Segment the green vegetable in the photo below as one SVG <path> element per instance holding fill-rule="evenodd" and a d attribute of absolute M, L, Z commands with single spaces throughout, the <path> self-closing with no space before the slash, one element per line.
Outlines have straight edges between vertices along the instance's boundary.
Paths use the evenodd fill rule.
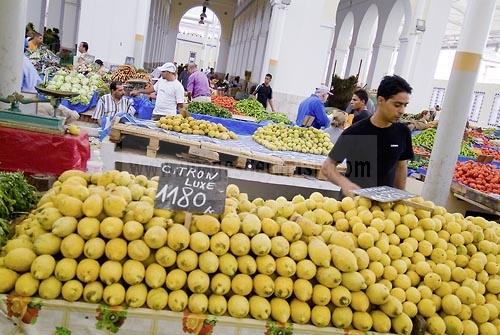
<path fill-rule="evenodd" d="M 232 118 L 232 114 L 225 108 L 216 105 L 212 103 L 200 102 L 193 102 L 188 105 L 188 112 L 193 113 L 207 115 L 224 118 Z"/>
<path fill-rule="evenodd" d="M 6 173 L 0 172 L 0 218 L 7 219 L 12 219 L 14 215 L 14 212 L 27 212 L 35 206 L 38 200 L 35 187 L 34 187 L 27 182 L 23 174 L 19 173 Z"/>
<path fill-rule="evenodd" d="M 236 103 L 235 108 L 241 113 L 247 116 L 256 118 L 256 122 L 260 122 L 265 120 L 269 120 L 275 123 L 291 124 L 291 121 L 287 118 L 285 114 L 272 112 L 268 112 L 257 100 L 253 99 L 245 99 Z"/>
<path fill-rule="evenodd" d="M 55 335 L 70 335 L 72 334 L 71 331 L 64 327 L 56 327 L 56 330 Z"/>
<path fill-rule="evenodd" d="M 427 149 L 427 150 L 432 151 L 437 131 L 433 128 L 430 128 L 423 131 L 417 135 L 412 138 L 412 142 L 413 146 L 420 146 Z M 469 140 L 462 142 L 461 146 L 460 155 L 463 156 L 475 158 L 477 156 L 474 152 L 469 149 L 472 144 L 473 143 Z"/>

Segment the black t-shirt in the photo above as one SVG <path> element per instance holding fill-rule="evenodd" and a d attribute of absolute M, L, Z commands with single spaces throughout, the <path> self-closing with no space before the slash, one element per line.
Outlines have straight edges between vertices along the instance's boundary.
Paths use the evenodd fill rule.
<path fill-rule="evenodd" d="M 352 124 L 354 124 L 362 120 L 370 117 L 371 116 L 368 110 L 366 109 L 362 111 L 354 111 L 354 116 Z"/>
<path fill-rule="evenodd" d="M 329 155 L 331 159 L 337 162 L 341 162 L 347 159 L 347 166 L 346 177 L 353 182 L 364 188 L 378 186 L 394 186 L 394 181 L 396 169 L 398 161 L 408 160 L 413 158 L 413 153 L 410 130 L 404 125 L 400 123 L 396 123 L 386 128 L 375 127 L 371 122 L 369 117 L 360 121 L 343 132 L 335 144 Z"/>
<path fill-rule="evenodd" d="M 267 86 L 264 84 L 262 84 L 257 87 L 256 91 L 257 97 L 257 101 L 258 101 L 262 104 L 264 108 L 267 108 L 267 103 L 268 99 L 272 99 L 272 90 L 271 86 Z"/>

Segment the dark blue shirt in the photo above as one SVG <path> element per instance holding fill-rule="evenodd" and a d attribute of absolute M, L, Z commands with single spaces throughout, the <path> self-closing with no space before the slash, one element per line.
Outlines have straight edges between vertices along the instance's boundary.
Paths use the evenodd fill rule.
<path fill-rule="evenodd" d="M 313 94 L 308 98 L 303 101 L 299 106 L 298 113 L 296 121 L 297 126 L 302 126 L 304 118 L 307 116 L 312 116 L 315 118 L 311 126 L 318 129 L 329 127 L 330 121 L 327 116 L 323 103 L 317 95 Z"/>

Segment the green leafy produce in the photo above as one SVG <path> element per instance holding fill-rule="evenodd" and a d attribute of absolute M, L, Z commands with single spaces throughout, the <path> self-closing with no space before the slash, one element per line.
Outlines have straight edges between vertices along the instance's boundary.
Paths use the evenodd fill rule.
<path fill-rule="evenodd" d="M 1 218 L 0 219 L 0 247 L 2 247 L 7 241 L 10 235 L 10 225 L 8 220 Z"/>
<path fill-rule="evenodd" d="M 235 108 L 241 113 L 247 116 L 254 117 L 258 123 L 259 122 L 267 120 L 277 123 L 292 124 L 285 114 L 281 113 L 272 112 L 268 112 L 257 100 L 253 99 L 246 99 L 240 101 L 236 103 Z"/>
<path fill-rule="evenodd" d="M 8 173 L 0 172 L 0 218 L 7 219 L 13 218 L 14 212 L 26 212 L 33 208 L 36 204 L 37 200 L 36 189 L 27 182 L 23 174 L 19 173 Z"/>
<path fill-rule="evenodd" d="M 432 151 L 437 131 L 435 128 L 431 128 L 423 131 L 417 135 L 412 138 L 412 142 L 413 146 L 419 146 L 425 148 L 430 151 Z M 459 155 L 474 158 L 478 156 L 470 149 L 472 142 L 470 140 L 462 142 L 460 151 Z"/>
<path fill-rule="evenodd" d="M 257 129 L 253 136 L 253 140 L 271 150 L 288 151 L 292 151 L 322 155 L 327 155 L 333 146 L 328 135 L 324 132 L 314 128 L 291 127 L 280 124 L 271 124 Z"/>
<path fill-rule="evenodd" d="M 193 113 L 207 115 L 224 118 L 232 118 L 232 115 L 228 109 L 218 106 L 212 103 L 202 102 L 193 102 L 188 105 L 188 112 Z"/>

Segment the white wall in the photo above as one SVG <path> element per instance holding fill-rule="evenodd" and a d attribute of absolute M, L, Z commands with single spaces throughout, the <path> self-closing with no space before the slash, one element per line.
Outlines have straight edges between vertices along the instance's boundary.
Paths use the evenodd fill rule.
<path fill-rule="evenodd" d="M 80 20 L 78 35 L 78 41 L 87 41 L 89 44 L 89 53 L 102 60 L 114 64 L 124 64 L 126 57 L 134 57 L 135 51 L 136 32 L 138 19 L 142 23 L 145 16 L 149 15 L 149 10 L 137 10 L 144 5 L 144 0 L 110 0 L 106 1 L 90 0 L 82 0 Z M 145 24 L 139 24 L 141 28 L 145 29 Z"/>
<path fill-rule="evenodd" d="M 61 9 L 63 1 L 64 0 L 50 0 L 49 3 L 47 22 L 47 27 L 50 28 L 54 28 L 54 27 L 59 29 L 61 34 L 62 25 L 61 18 Z"/>
<path fill-rule="evenodd" d="M 196 58 L 195 62 L 200 65 L 198 66 L 204 70 L 208 67 L 214 67 L 216 63 L 217 59 L 217 46 L 213 45 L 207 45 L 206 59 L 208 62 L 203 63 L 199 61 L 204 56 L 203 45 L 200 43 L 183 40 L 177 40 L 174 60 L 179 64 L 185 64 L 189 63 L 190 52 L 196 52 Z"/>
<path fill-rule="evenodd" d="M 78 22 L 83 23 L 78 19 L 79 11 L 79 5 L 78 0 L 65 0 L 64 11 L 63 27 L 60 31 L 61 39 L 61 47 L 70 49 L 74 48 L 77 43 L 78 26 Z M 91 26 L 95 24 L 94 22 L 90 23 L 85 21 L 86 24 Z M 93 7 L 91 12 L 98 12 L 94 9 L 99 7 Z M 82 0 L 82 4 L 86 2 L 88 0 Z"/>
<path fill-rule="evenodd" d="M 500 84 L 477 83 L 475 86 L 474 91 L 480 92 L 484 92 L 484 98 L 483 98 L 480 112 L 478 121 L 476 122 L 470 121 L 471 124 L 482 127 L 492 127 L 493 125 L 488 123 L 491 115 L 496 93 L 500 95 Z M 433 85 L 434 88 L 442 88 L 446 89 L 448 85 L 448 80 L 434 80 Z M 470 106 L 463 107 L 468 109 L 468 113 L 470 113 Z M 495 126 L 500 127 L 500 123 Z M 496 98 L 500 100 L 500 97 Z M 497 104 L 498 107 L 498 101 Z"/>
<path fill-rule="evenodd" d="M 35 30 L 41 33 L 43 33 L 43 22 L 41 22 L 41 16 L 45 8 L 41 8 L 44 4 L 44 0 L 30 0 L 29 2 L 26 19 L 26 24 L 30 23 L 31 21 L 34 25 Z"/>

